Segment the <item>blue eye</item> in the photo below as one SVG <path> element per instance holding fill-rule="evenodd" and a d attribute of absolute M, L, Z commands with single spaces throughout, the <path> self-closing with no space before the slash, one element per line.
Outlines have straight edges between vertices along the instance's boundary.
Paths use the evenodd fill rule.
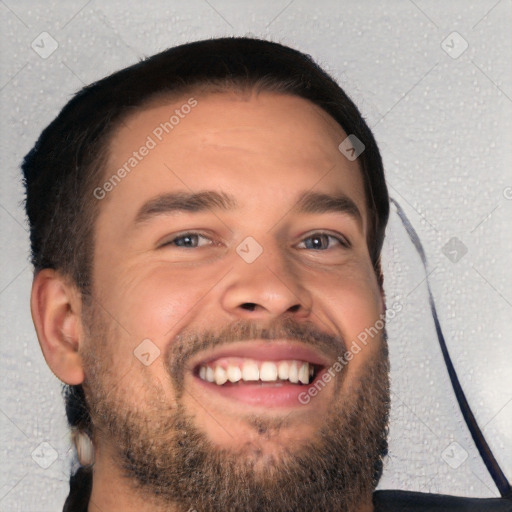
<path fill-rule="evenodd" d="M 347 242 L 344 239 L 323 233 L 316 233 L 304 239 L 299 245 L 303 244 L 303 248 L 310 250 L 315 250 L 320 251 L 330 249 L 334 246 L 341 246 L 345 248 L 349 246 Z"/>

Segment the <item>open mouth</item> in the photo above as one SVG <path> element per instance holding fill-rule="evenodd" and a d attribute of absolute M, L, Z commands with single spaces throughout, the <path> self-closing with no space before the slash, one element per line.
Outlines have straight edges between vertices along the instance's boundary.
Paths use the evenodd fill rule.
<path fill-rule="evenodd" d="M 311 383 L 321 367 L 310 362 L 297 360 L 263 361 L 241 358 L 226 358 L 206 364 L 201 364 L 196 369 L 197 374 L 203 381 L 214 383 L 219 386 L 252 383 L 264 384 L 265 383 L 278 384 L 289 383 L 299 385 L 306 385 Z"/>
<path fill-rule="evenodd" d="M 196 383 L 207 393 L 212 393 L 225 399 L 233 400 L 250 405 L 269 407 L 292 407 L 303 406 L 298 397 L 323 376 L 329 363 L 325 357 L 308 347 L 288 342 L 252 342 L 229 345 L 192 364 L 192 374 Z"/>

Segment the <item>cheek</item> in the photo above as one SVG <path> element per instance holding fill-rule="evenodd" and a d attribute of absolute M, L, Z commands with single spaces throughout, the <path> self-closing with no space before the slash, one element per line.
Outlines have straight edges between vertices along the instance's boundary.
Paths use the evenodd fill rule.
<path fill-rule="evenodd" d="M 376 280 L 374 284 L 366 277 L 353 275 L 349 277 L 339 278 L 331 281 L 329 285 L 329 295 L 328 313 L 330 322 L 335 325 L 345 342 L 346 350 L 342 356 L 346 364 L 343 371 L 345 376 L 344 383 L 347 392 L 365 375 L 366 369 L 377 358 L 382 349 L 384 323 L 382 319 L 384 310 L 380 292 Z"/>
<path fill-rule="evenodd" d="M 167 351 L 170 341 L 184 324 L 190 322 L 201 306 L 201 301 L 218 278 L 212 282 L 196 272 L 169 270 L 169 265 L 143 265 L 136 268 L 120 269 L 102 282 L 100 314 L 111 328 L 107 335 L 108 348 L 104 348 L 102 359 L 109 362 L 104 373 L 110 375 L 114 383 L 121 382 L 126 395 L 139 404 L 144 390 L 154 390 L 157 395 L 171 404 L 174 399 L 173 387 L 168 377 L 163 356 Z M 97 324 L 103 333 L 108 331 Z M 125 276 L 137 276 L 132 279 Z M 93 354 L 98 354 L 98 347 Z"/>
<path fill-rule="evenodd" d="M 323 279 L 321 286 L 317 287 L 317 295 L 327 308 L 330 320 L 336 327 L 344 338 L 348 348 L 363 333 L 375 326 L 380 327 L 379 334 L 373 337 L 380 340 L 380 332 L 382 328 L 381 315 L 385 312 L 380 289 L 373 270 L 359 265 L 354 265 L 349 268 L 344 268 L 342 272 L 333 272 L 327 279 Z"/>
<path fill-rule="evenodd" d="M 127 271 L 124 275 L 137 276 L 133 279 L 121 281 L 115 287 L 117 300 L 119 305 L 118 314 L 122 318 L 127 330 L 136 337 L 142 339 L 148 338 L 152 340 L 159 346 L 164 346 L 172 336 L 178 332 L 184 324 L 189 322 L 200 308 L 203 300 L 207 300 L 208 291 L 213 287 L 218 280 L 218 273 L 197 272 L 192 269 L 171 269 L 169 265 L 164 263 L 160 265 L 156 264 L 146 265 Z"/>

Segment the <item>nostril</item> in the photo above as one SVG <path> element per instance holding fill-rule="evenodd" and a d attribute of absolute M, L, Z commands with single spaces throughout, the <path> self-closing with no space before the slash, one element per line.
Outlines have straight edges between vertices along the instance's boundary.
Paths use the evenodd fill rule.
<path fill-rule="evenodd" d="M 245 303 L 241 305 L 242 308 L 249 311 L 254 311 L 256 307 L 256 304 L 254 303 Z"/>
<path fill-rule="evenodd" d="M 292 306 L 289 308 L 289 312 L 295 313 L 296 312 L 300 309 L 300 305 L 299 304 L 295 304 L 297 305 Z"/>

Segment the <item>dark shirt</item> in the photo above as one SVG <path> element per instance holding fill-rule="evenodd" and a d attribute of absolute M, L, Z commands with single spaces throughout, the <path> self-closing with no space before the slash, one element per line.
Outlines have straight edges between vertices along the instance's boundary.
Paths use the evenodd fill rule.
<path fill-rule="evenodd" d="M 373 495 L 374 512 L 512 512 L 512 500 L 501 498 L 491 498 L 487 499 L 475 498 L 468 498 L 406 491 L 390 490 L 375 491 Z M 70 478 L 70 493 L 64 506 L 63 512 L 87 512 L 92 486 L 92 476 L 90 471 L 80 467 L 78 472 Z"/>
<path fill-rule="evenodd" d="M 392 490 L 384 490 L 374 492 L 373 497 L 375 512 L 468 512 L 512 512 L 512 501 L 504 498 L 471 498 L 406 491 Z"/>

